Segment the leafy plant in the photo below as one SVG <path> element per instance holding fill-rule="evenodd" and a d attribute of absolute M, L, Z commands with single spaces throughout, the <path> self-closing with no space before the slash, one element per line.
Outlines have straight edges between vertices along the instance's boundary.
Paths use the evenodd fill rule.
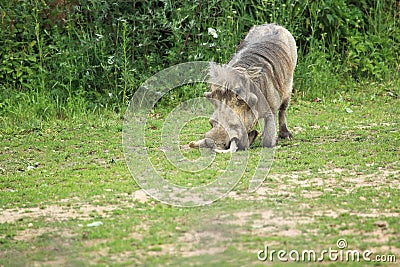
<path fill-rule="evenodd" d="M 94 110 L 105 108 L 121 112 L 140 84 L 158 71 L 175 64 L 197 60 L 227 62 L 244 36 L 254 24 L 278 23 L 289 29 L 295 37 L 299 53 L 299 63 L 296 73 L 299 96 L 311 98 L 316 95 L 331 96 L 339 82 L 366 79 L 382 82 L 399 79 L 399 4 L 390 0 L 374 1 L 365 0 L 357 1 L 333 0 L 299 1 L 295 0 L 246 0 L 242 1 L 212 0 L 181 1 L 169 0 L 143 1 L 107 1 L 81 0 L 71 1 L 49 0 L 5 1 L 1 7 L 0 41 L 0 84 L 4 90 L 15 92 L 22 91 L 38 94 L 46 98 L 49 105 L 55 103 L 57 110 L 69 110 L 68 106 L 71 99 L 84 97 L 85 101 L 72 100 L 76 103 L 87 103 L 79 108 Z M 13 93 L 0 92 L 2 96 L 11 97 Z"/>

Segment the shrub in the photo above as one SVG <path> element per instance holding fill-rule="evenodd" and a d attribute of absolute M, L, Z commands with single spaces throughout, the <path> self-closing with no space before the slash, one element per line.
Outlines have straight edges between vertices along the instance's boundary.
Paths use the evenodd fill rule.
<path fill-rule="evenodd" d="M 163 68 L 182 62 L 200 60 L 227 61 L 252 25 L 275 22 L 287 27 L 294 35 L 298 45 L 299 55 L 299 67 L 296 76 L 298 89 L 305 97 L 317 94 L 328 95 L 335 91 L 336 82 L 330 88 L 320 89 L 329 85 L 327 81 L 338 81 L 342 79 L 371 79 L 381 81 L 398 78 L 400 32 L 398 23 L 400 6 L 396 1 L 384 0 L 380 1 L 364 0 L 359 1 L 329 0 L 304 1 L 292 0 L 246 0 L 242 1 L 210 0 L 181 1 L 169 0 L 140 1 L 70 0 L 5 1 L 1 10 L 0 47 L 0 86 L 6 90 L 29 91 L 38 92 L 46 95 L 60 106 L 66 106 L 74 96 L 85 97 L 89 110 L 107 107 L 117 110 L 124 107 L 138 86 L 147 78 Z"/>

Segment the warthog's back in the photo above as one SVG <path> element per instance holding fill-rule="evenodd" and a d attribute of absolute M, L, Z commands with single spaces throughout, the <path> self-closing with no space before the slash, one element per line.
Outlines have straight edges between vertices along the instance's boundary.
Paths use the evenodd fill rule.
<path fill-rule="evenodd" d="M 272 24 L 266 24 L 264 25 L 256 26 L 251 29 L 246 37 L 239 46 L 235 54 L 227 64 L 235 68 L 255 69 L 256 68 L 260 69 L 264 75 L 259 79 L 263 80 L 267 79 L 272 82 L 276 90 L 285 98 L 291 92 L 287 92 L 287 86 L 285 86 L 288 80 L 292 79 L 297 60 L 297 56 L 295 40 L 288 30 L 278 25 Z M 265 83 L 267 81 L 261 81 L 261 83 Z"/>

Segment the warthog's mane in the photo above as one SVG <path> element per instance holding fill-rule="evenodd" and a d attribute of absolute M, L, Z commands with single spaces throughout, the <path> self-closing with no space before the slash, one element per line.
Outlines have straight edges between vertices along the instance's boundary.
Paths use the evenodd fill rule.
<path fill-rule="evenodd" d="M 220 93 L 227 95 L 231 93 L 239 84 L 237 83 L 246 84 L 248 81 L 249 77 L 247 73 L 246 69 L 240 67 L 236 68 L 231 67 L 227 65 L 212 64 L 210 67 L 209 76 L 209 81 L 213 86 L 211 85 L 212 91 L 220 91 Z"/>

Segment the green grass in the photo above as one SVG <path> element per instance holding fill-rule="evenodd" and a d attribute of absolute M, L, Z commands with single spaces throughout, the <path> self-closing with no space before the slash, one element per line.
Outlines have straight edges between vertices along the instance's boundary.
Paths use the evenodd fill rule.
<path fill-rule="evenodd" d="M 243 178 L 229 196 L 209 206 L 193 208 L 180 208 L 162 204 L 151 198 L 142 198 L 138 192 L 139 188 L 127 169 L 121 146 L 122 123 L 121 116 L 106 112 L 61 120 L 48 119 L 35 126 L 2 124 L 0 138 L 0 266 L 264 266 L 272 263 L 258 261 L 256 253 L 267 245 L 274 250 L 336 249 L 336 241 L 342 237 L 348 241 L 348 249 L 371 250 L 376 254 L 395 255 L 399 261 L 400 244 L 399 205 L 400 201 L 399 124 L 400 108 L 398 104 L 399 88 L 397 84 L 386 85 L 363 84 L 333 98 L 307 101 L 300 97 L 294 98 L 288 111 L 288 124 L 295 137 L 293 141 L 280 141 L 271 170 L 260 190 L 254 193 L 247 192 L 248 182 L 255 168 L 257 156 L 261 149 L 258 141 L 250 151 L 251 157 Z M 189 175 L 176 169 L 164 159 L 160 147 L 159 135 L 165 114 L 160 109 L 160 116 L 151 116 L 147 144 L 151 149 L 150 155 L 154 165 L 163 167 L 162 173 L 172 182 L 183 185 L 199 185 L 211 181 L 225 165 L 230 155 L 218 155 L 212 166 L 203 172 Z M 195 120 L 183 127 L 181 144 L 196 139 L 208 128 L 207 120 Z M 199 154 L 195 149 L 185 153 L 195 159 Z M 93 228 L 86 225 L 100 220 L 102 225 Z M 326 263 L 333 265 L 345 265 L 341 262 L 331 262 L 326 259 Z M 275 258 L 275 265 L 284 265 Z"/>
<path fill-rule="evenodd" d="M 272 263 L 257 261 L 257 251 L 267 245 L 273 250 L 335 249 L 338 238 L 346 238 L 349 249 L 370 250 L 377 254 L 396 255 L 400 261 L 399 191 L 400 187 L 399 140 L 400 95 L 399 72 L 398 8 L 393 1 L 270 1 L 249 0 L 241 1 L 194 1 L 120 1 L 116 6 L 103 1 L 75 1 L 77 6 L 49 4 L 45 1 L 22 1 L 5 3 L 0 32 L 4 44 L 1 48 L 0 83 L 0 266 L 243 266 L 288 265 L 276 260 Z M 166 205 L 144 195 L 128 170 L 122 149 L 123 111 L 129 98 L 143 81 L 163 68 L 187 61 L 210 60 L 220 63 L 226 62 L 252 25 L 277 22 L 293 32 L 298 47 L 299 59 L 294 78 L 296 92 L 288 111 L 288 126 L 296 138 L 291 141 L 281 141 L 275 153 L 275 161 L 262 187 L 256 193 L 249 193 L 247 189 L 261 153 L 260 140 L 255 142 L 242 178 L 229 196 L 205 207 L 179 208 Z M 197 85 L 183 87 L 166 95 L 149 118 L 146 131 L 146 144 L 152 164 L 165 179 L 180 186 L 200 186 L 215 180 L 226 167 L 231 155 L 217 155 L 210 167 L 200 172 L 189 173 L 177 169 L 164 155 L 161 137 L 163 124 L 172 108 L 181 101 L 201 96 L 205 88 Z M 180 129 L 180 145 L 199 139 L 209 127 L 207 119 L 201 118 L 189 122 Z M 183 155 L 192 160 L 201 156 L 198 150 L 183 150 Z M 218 39 L 208 34 L 208 27 L 217 30 Z M 325 261 L 329 265 L 348 265 L 348 263 Z M 92 222 L 101 222 L 101 226 L 89 227 Z M 377 267 L 385 264 L 373 262 Z"/>

